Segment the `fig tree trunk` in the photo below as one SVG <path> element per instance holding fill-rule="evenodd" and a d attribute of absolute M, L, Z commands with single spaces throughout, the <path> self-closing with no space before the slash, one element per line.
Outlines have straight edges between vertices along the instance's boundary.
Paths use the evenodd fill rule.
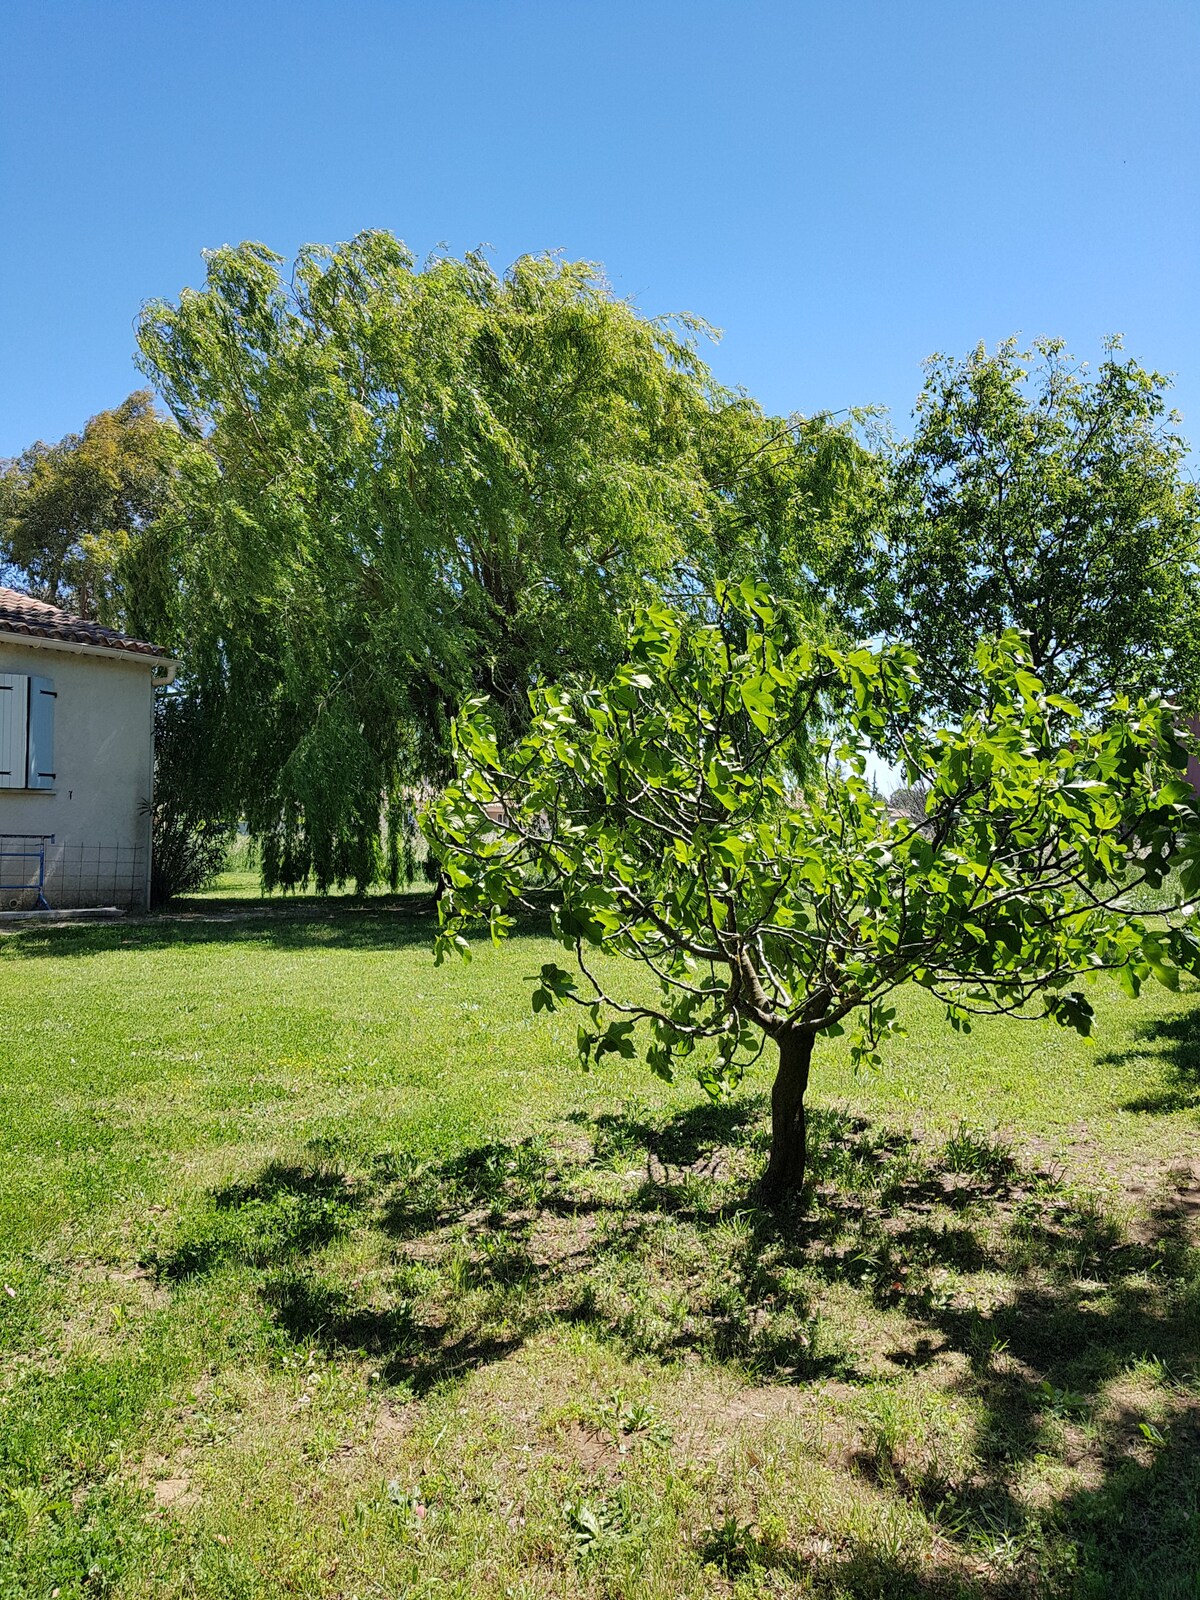
<path fill-rule="evenodd" d="M 779 1064 L 772 1091 L 772 1132 L 768 1166 L 761 1185 L 764 1198 L 774 1201 L 798 1192 L 803 1184 L 806 1165 L 806 1118 L 804 1098 L 807 1087 L 814 1035 L 810 1029 L 792 1029 L 778 1034 Z"/>

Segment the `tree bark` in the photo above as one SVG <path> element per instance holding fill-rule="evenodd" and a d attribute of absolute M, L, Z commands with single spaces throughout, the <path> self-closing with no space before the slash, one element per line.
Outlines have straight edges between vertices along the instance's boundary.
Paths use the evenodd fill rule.
<path fill-rule="evenodd" d="M 761 1185 L 763 1197 L 771 1202 L 799 1192 L 803 1184 L 806 1169 L 807 1137 L 804 1097 L 807 1088 L 814 1035 L 810 1029 L 792 1029 L 778 1035 L 779 1064 L 772 1091 L 772 1134 L 768 1166 Z"/>

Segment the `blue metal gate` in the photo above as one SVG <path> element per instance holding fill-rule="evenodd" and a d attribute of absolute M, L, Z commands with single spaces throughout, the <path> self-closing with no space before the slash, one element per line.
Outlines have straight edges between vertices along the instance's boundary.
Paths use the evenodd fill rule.
<path fill-rule="evenodd" d="M 0 893 L 7 890 L 29 891 L 36 888 L 35 910 L 51 910 L 44 894 L 46 845 L 55 843 L 55 835 L 17 834 L 1 834 L 0 842 Z M 24 874 L 18 881 L 8 881 L 7 873 L 17 869 L 5 867 L 9 860 L 26 862 Z M 36 884 L 30 881 L 33 875 L 32 863 L 36 863 Z"/>

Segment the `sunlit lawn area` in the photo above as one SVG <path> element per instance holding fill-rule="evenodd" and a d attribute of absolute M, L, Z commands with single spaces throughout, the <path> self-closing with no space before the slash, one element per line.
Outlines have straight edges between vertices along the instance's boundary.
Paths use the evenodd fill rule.
<path fill-rule="evenodd" d="M 712 1107 L 690 1080 L 665 1087 L 634 1062 L 582 1077 L 574 1063 L 574 1018 L 531 1015 L 526 978 L 555 952 L 532 931 L 464 966 L 432 967 L 427 901 L 259 902 L 245 878 L 165 919 L 7 933 L 0 949 L 0 1596 L 260 1597 L 817 1595 L 822 1596 L 1196 1596 L 1200 1568 L 1200 1262 L 1190 1240 L 1200 1083 L 1197 993 L 1098 991 L 1095 1043 L 1042 1024 L 995 1023 L 955 1036 L 920 995 L 905 998 L 910 1032 L 878 1076 L 854 1078 L 839 1040 L 815 1062 L 813 1185 L 803 1207 L 773 1217 L 755 1207 L 752 1183 L 762 1163 L 764 1071 L 727 1105 Z"/>

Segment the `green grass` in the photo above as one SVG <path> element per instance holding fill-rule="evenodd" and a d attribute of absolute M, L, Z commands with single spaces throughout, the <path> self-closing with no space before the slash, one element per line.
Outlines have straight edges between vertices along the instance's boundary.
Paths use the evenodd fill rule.
<path fill-rule="evenodd" d="M 776 1216 L 757 1209 L 752 1186 L 764 1159 L 763 1076 L 715 1107 L 688 1081 L 665 1087 L 634 1062 L 582 1077 L 573 1061 L 574 1018 L 531 1015 L 527 979 L 551 953 L 533 931 L 465 966 L 433 968 L 421 899 L 240 898 L 237 877 L 162 920 L 23 930 L 0 941 L 0 1600 L 16 1597 L 520 1596 L 689 1597 L 707 1595 L 1193 1597 L 1200 1591 L 1200 1264 L 1190 1232 L 1200 1087 L 1197 993 L 1149 992 L 1136 1006 L 1098 987 L 1095 1044 L 1040 1024 L 995 1023 L 955 1036 L 920 994 L 904 997 L 909 1031 L 879 1075 L 856 1079 L 838 1041 L 815 1061 L 813 1181 L 802 1205 Z"/>

